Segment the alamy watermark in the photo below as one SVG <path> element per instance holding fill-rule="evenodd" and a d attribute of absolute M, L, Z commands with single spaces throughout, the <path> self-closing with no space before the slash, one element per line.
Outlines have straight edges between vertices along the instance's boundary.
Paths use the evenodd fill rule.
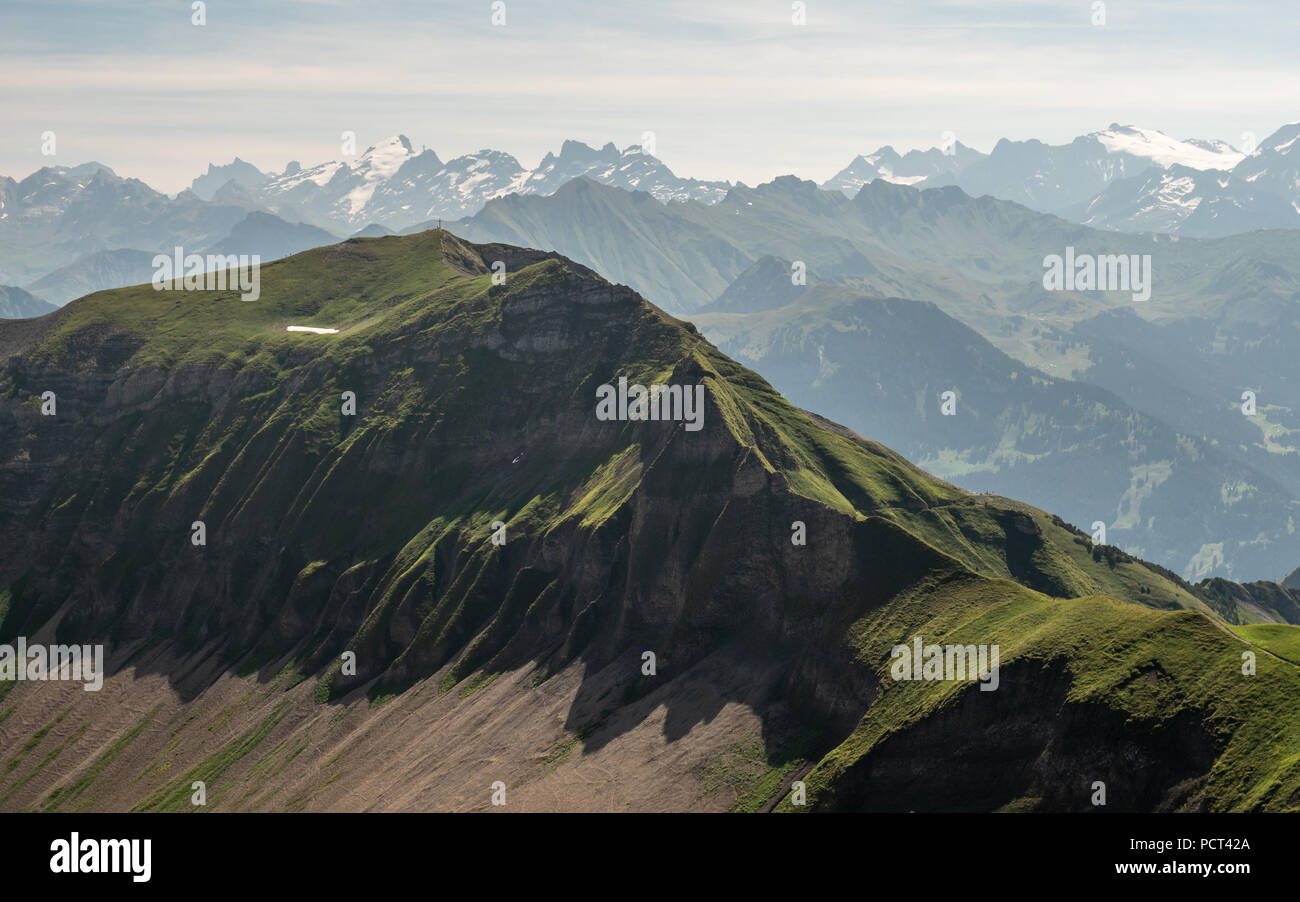
<path fill-rule="evenodd" d="M 104 645 L 28 645 L 26 637 L 18 637 L 15 645 L 0 644 L 0 681 L 83 681 L 85 691 L 98 691 L 102 688 L 104 673 Z"/>
<path fill-rule="evenodd" d="M 953 645 L 923 644 L 922 636 L 917 635 L 910 646 L 902 644 L 894 646 L 891 652 L 890 674 L 895 681 L 926 680 L 980 680 L 980 691 L 995 691 L 999 684 L 999 645 Z"/>
<path fill-rule="evenodd" d="M 49 865 L 51 872 L 56 874 L 81 873 L 131 874 L 133 883 L 145 883 L 151 880 L 151 839 L 105 839 L 81 838 L 79 833 L 72 832 L 69 839 L 56 839 L 50 844 L 51 857 Z"/>
<path fill-rule="evenodd" d="M 1104 255 L 1076 254 L 1074 246 L 1068 246 L 1063 255 L 1050 254 L 1043 258 L 1044 275 L 1042 283 L 1045 290 L 1088 291 L 1131 291 L 1133 301 L 1141 303 L 1150 299 L 1152 286 L 1152 255 Z"/>
<path fill-rule="evenodd" d="M 248 302 L 256 301 L 260 296 L 260 255 L 216 255 L 184 254 L 183 248 L 175 246 L 173 255 L 159 254 L 152 259 L 153 272 L 152 285 L 155 290 L 220 291 L 237 288 L 241 293 L 241 300 Z"/>
<path fill-rule="evenodd" d="M 704 403 L 704 384 L 689 385 L 657 384 L 648 387 L 638 384 L 628 385 L 627 377 L 619 377 L 617 388 L 607 383 L 596 387 L 596 416 L 599 421 L 626 420 L 684 420 L 686 431 L 699 431 L 703 425 Z"/>

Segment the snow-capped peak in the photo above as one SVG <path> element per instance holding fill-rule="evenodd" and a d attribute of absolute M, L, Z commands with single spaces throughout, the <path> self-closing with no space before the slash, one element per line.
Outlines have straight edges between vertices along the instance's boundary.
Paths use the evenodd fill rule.
<path fill-rule="evenodd" d="M 1124 153 L 1137 157 L 1149 159 L 1155 164 L 1166 168 L 1175 164 L 1198 170 L 1230 170 L 1246 156 L 1225 143 L 1199 140 L 1181 141 L 1171 138 L 1160 131 L 1120 125 L 1113 123 L 1108 129 L 1091 135 L 1111 153 Z"/>
<path fill-rule="evenodd" d="M 415 153 L 408 138 L 403 135 L 395 135 L 377 144 L 368 148 L 357 161 L 354 168 L 358 170 L 367 170 L 377 178 L 388 178 L 398 170 Z"/>
<path fill-rule="evenodd" d="M 350 190 L 344 198 L 350 216 L 358 216 L 369 202 L 379 184 L 393 176 L 415 153 L 409 140 L 403 135 L 394 135 L 367 149 L 356 162 L 353 170 L 361 176 L 361 182 Z"/>

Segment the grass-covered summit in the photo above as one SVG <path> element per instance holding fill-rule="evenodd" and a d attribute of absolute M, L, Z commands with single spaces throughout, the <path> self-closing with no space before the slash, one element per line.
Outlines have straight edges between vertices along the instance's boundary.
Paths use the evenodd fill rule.
<path fill-rule="evenodd" d="M 270 681 L 293 671 L 312 687 L 309 705 L 414 701 L 429 683 L 472 704 L 496 674 L 531 674 L 502 718 L 524 718 L 554 675 L 582 673 L 566 703 L 565 725 L 593 755 L 662 705 L 667 740 L 706 749 L 694 680 L 720 663 L 752 669 L 761 692 L 711 687 L 760 717 L 766 768 L 735 795 L 738 808 L 764 808 L 798 775 L 806 782 L 810 808 L 1090 808 L 1094 781 L 1108 782 L 1112 808 L 1295 808 L 1300 787 L 1300 716 L 1294 709 L 1300 673 L 1282 652 L 1286 638 L 1228 629 L 1215 609 L 1239 603 L 1230 592 L 1211 597 L 1154 567 L 1092 543 L 1059 519 L 1004 498 L 972 495 L 927 475 L 887 449 L 786 403 L 767 383 L 638 295 L 558 256 L 497 245 L 472 245 L 438 231 L 350 241 L 263 266 L 259 301 L 243 303 L 236 292 L 156 292 L 148 285 L 90 295 L 41 320 L 0 325 L 0 633 L 0 643 L 56 624 L 59 639 L 106 643 L 121 680 L 159 672 L 194 706 L 212 684 L 192 676 L 200 661 Z M 889 649 L 920 634 L 929 643 L 999 644 L 1003 677 L 994 693 L 967 682 L 896 682 L 889 678 Z M 596 387 L 618 381 L 705 385 L 704 426 L 596 419 Z M 141 778 L 125 797 L 144 807 L 171 807 L 210 758 Z M 68 771 L 45 788 L 35 774 L 13 798 L 59 808 L 57 788 L 105 771 L 65 751 Z M 240 742 L 294 729 L 282 711 Z M 464 725 L 461 742 L 488 754 L 492 741 Z M 226 752 L 222 780 L 264 779 L 233 767 Z M 698 772 L 727 784 L 725 762 Z M 1256 675 L 1242 675 L 1243 652 L 1257 655 Z M 57 414 L 42 416 L 43 392 L 54 392 Z M 329 335 L 287 331 L 290 325 L 339 330 Z M 642 671 L 646 650 L 658 661 L 653 676 Z"/>

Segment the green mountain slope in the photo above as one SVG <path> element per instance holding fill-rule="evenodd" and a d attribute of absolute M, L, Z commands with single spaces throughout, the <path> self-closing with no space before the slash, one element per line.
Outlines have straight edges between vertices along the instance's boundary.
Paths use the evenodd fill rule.
<path fill-rule="evenodd" d="M 521 722 L 543 702 L 548 681 L 581 665 L 564 714 L 565 729 L 583 738 L 581 756 L 597 755 L 662 707 L 668 745 L 705 748 L 692 674 L 721 660 L 743 661 L 765 694 L 711 681 L 720 706 L 743 699 L 763 722 L 763 753 L 773 768 L 737 806 L 759 808 L 808 765 L 815 806 L 890 807 L 861 790 L 859 763 L 875 765 L 884 735 L 930 727 L 979 758 L 1005 704 L 1013 704 L 1039 744 L 1040 773 L 1021 786 L 972 768 L 935 804 L 947 807 L 1087 808 L 1090 791 L 1070 775 L 1082 759 L 1112 783 L 1115 807 L 1293 808 L 1298 800 L 1300 715 L 1280 701 L 1300 689 L 1297 669 L 1225 628 L 1201 592 L 1139 560 L 1098 548 L 1056 518 L 1003 497 L 972 495 L 928 475 L 885 447 L 793 406 L 682 322 L 565 258 L 430 233 L 349 241 L 263 266 L 261 300 L 245 304 L 232 292 L 154 292 L 148 285 L 90 295 L 41 320 L 0 325 L 0 566 L 0 642 L 56 627 L 59 640 L 107 643 L 116 691 L 78 694 L 69 728 L 164 677 L 193 717 L 230 673 L 258 674 L 268 685 L 231 709 L 250 712 L 286 672 L 308 679 L 312 696 L 290 696 L 247 729 L 174 764 L 116 780 L 102 749 L 50 728 L 62 751 L 54 768 L 23 783 L 24 766 L 0 781 L 0 807 L 61 808 L 103 796 L 139 808 L 185 808 L 190 781 L 209 774 L 228 806 L 266 775 L 225 776 L 253 743 L 288 741 L 332 708 L 331 725 L 360 698 L 402 706 L 455 688 L 467 706 L 497 674 L 532 674 L 524 689 L 502 689 L 492 715 Z M 926 640 L 1000 644 L 1004 671 L 996 693 L 965 683 L 883 683 L 889 647 L 923 629 Z M 628 380 L 705 386 L 702 429 L 676 422 L 598 421 L 596 385 Z M 473 753 L 496 747 L 478 728 L 447 715 L 435 722 Z M 8 691 L 16 723 L 37 721 L 41 696 L 26 685 Z M 171 754 L 166 729 L 117 736 L 157 755 Z M 501 767 L 534 768 L 552 753 L 540 745 L 504 756 Z M 1105 731 L 1060 732 L 1085 723 L 1107 723 L 1125 742 L 1117 751 Z M 963 711 L 986 731 L 948 731 L 949 718 Z M 1241 653 L 1259 652 L 1259 675 L 1241 676 Z M 658 673 L 641 670 L 644 650 L 658 653 Z M 45 391 L 57 396 L 57 415 L 40 414 Z M 356 416 L 341 413 L 344 392 L 355 393 Z M 286 331 L 290 325 L 339 330 L 323 335 Z M 382 732 L 365 759 L 384 761 Z M 190 541 L 201 520 L 207 544 Z M 652 779 L 685 779 L 667 768 Z"/>

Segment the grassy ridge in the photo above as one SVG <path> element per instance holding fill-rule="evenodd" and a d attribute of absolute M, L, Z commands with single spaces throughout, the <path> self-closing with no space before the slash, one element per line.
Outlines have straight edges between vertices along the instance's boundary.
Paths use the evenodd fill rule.
<path fill-rule="evenodd" d="M 1256 675 L 1243 675 L 1243 653 L 1252 649 L 1204 615 L 1188 611 L 1156 611 L 1101 596 L 1071 599 L 1048 599 L 1012 582 L 952 571 L 936 574 L 855 622 L 848 637 L 863 662 L 876 669 L 881 691 L 855 732 L 824 757 L 805 778 L 811 808 L 822 794 L 833 793 L 837 780 L 917 723 L 952 710 L 963 698 L 974 705 L 982 701 L 975 684 L 957 681 L 893 681 L 888 668 L 891 647 L 920 634 L 928 644 L 999 643 L 1003 670 L 1020 663 L 1063 664 L 1070 678 L 1067 706 L 1096 705 L 1119 712 L 1133 724 L 1153 728 L 1191 712 L 1206 725 L 1217 746 L 1213 768 L 1188 804 L 1219 810 L 1296 808 L 1300 790 L 1300 713 L 1293 700 L 1300 695 L 1300 666 L 1258 654 Z M 954 750 L 972 740 L 957 730 L 950 738 Z M 777 810 L 799 811 L 785 798 Z M 1256 633 L 1260 627 L 1240 627 L 1238 632 Z M 1295 627 L 1276 627 L 1280 631 L 1300 631 Z"/>
<path fill-rule="evenodd" d="M 1262 655 L 1258 677 L 1240 676 L 1242 642 L 1209 618 L 1206 603 L 1181 582 L 1130 558 L 1106 557 L 1058 519 L 1006 499 L 972 495 L 932 477 L 892 452 L 800 411 L 681 322 L 556 260 L 527 260 L 495 287 L 479 251 L 436 233 L 346 242 L 265 266 L 262 300 L 246 305 L 233 293 L 158 293 L 146 286 L 93 295 L 74 304 L 23 356 L 33 370 L 100 374 L 200 382 L 156 410 L 138 402 L 108 416 L 95 441 L 102 472 L 52 484 L 31 516 L 50 523 L 51 538 L 72 536 L 80 517 L 114 522 L 117 551 L 98 569 L 102 590 L 124 618 L 131 598 L 154 597 L 167 570 L 196 567 L 184 543 L 158 525 L 209 522 L 213 537 L 200 562 L 256 550 L 274 563 L 258 580 L 239 567 L 217 583 L 243 604 L 235 623 L 306 622 L 312 630 L 290 650 L 259 634 L 266 647 L 234 648 L 250 670 L 285 656 L 285 679 L 314 675 L 322 703 L 357 687 L 343 679 L 338 649 L 356 649 L 374 701 L 449 663 L 442 687 L 466 699 L 493 679 L 492 657 L 537 612 L 585 614 L 591 598 L 563 599 L 569 575 L 512 563 L 490 541 L 494 521 L 505 522 L 512 549 L 600 546 L 604 533 L 625 533 L 635 501 L 651 494 L 695 505 L 718 475 L 730 487 L 745 466 L 763 477 L 780 515 L 799 504 L 845 534 L 880 573 L 875 585 L 830 611 L 796 611 L 839 624 L 832 639 L 876 677 L 880 691 L 855 731 L 818 760 L 806 779 L 812 801 L 831 796 L 844 776 L 921 720 L 944 717 L 969 689 L 960 684 L 892 683 L 885 672 L 890 647 L 919 632 L 929 641 L 998 642 L 1004 668 L 1022 661 L 1064 666 L 1071 677 L 1069 705 L 1094 704 L 1146 724 L 1191 712 L 1211 727 L 1217 759 L 1198 796 L 1214 808 L 1285 807 L 1297 785 L 1298 722 L 1284 710 L 1298 687 L 1295 667 Z M 703 382 L 718 473 L 664 462 L 676 437 L 627 424 L 589 436 L 591 386 L 622 373 L 634 380 Z M 220 800 L 226 771 L 260 746 L 289 711 L 283 707 L 140 802 L 140 810 L 187 810 L 191 781 L 203 780 Z M 732 780 L 742 809 L 757 809 L 803 757 L 761 762 L 745 752 L 746 779 Z M 181 596 L 180 640 L 195 645 L 232 630 L 203 595 Z M 51 602 L 19 580 L 4 588 L 0 635 L 37 620 Z M 577 352 L 526 355 L 520 349 L 548 339 L 548 310 L 592 327 Z M 16 370 L 0 393 L 38 403 L 40 384 Z M 111 751 L 51 804 L 74 802 L 111 760 Z M 366 385 L 355 419 L 338 415 L 340 393 Z M 338 335 L 288 334 L 289 324 L 339 328 Z M 1249 641 L 1289 649 L 1286 638 L 1260 634 Z M 605 306 L 582 306 L 586 292 L 604 292 Z M 0 440 L 10 460 L 21 438 Z"/>

